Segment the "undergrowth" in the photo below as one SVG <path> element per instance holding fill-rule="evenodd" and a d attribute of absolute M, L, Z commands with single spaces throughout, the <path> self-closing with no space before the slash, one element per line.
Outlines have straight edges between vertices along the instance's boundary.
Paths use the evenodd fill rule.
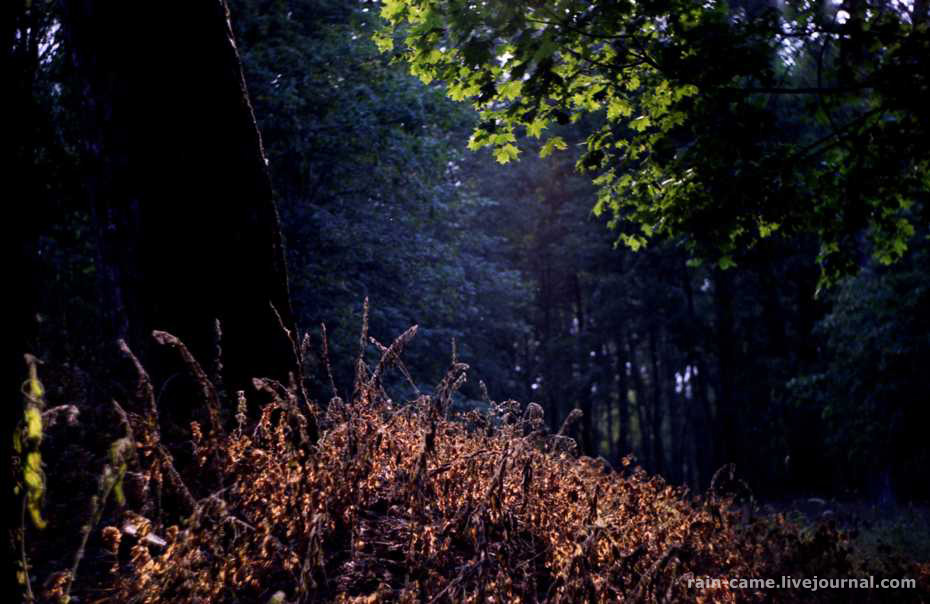
<path fill-rule="evenodd" d="M 47 579 L 35 597 L 64 602 L 73 594 L 94 602 L 560 602 L 927 601 L 930 596 L 930 565 L 901 560 L 876 562 L 857 553 L 848 535 L 829 523 L 805 528 L 777 514 L 753 518 L 720 487 L 732 470 L 725 467 L 707 495 L 696 497 L 628 463 L 615 471 L 602 460 L 580 456 L 567 428 L 579 415 L 574 412 L 558 432 L 547 431 L 540 405 L 488 401 L 490 412 L 452 412 L 452 398 L 465 379 L 467 366 L 455 360 L 433 392 L 402 403 L 393 402 L 381 385 L 385 372 L 395 367 L 408 375 L 401 360 L 402 349 L 417 330 L 412 327 L 387 348 L 370 339 L 363 328 L 361 348 L 374 344 L 381 353 L 379 362 L 368 367 L 359 353 L 353 394 L 344 401 L 334 392 L 325 406 L 310 399 L 298 374 L 287 384 L 256 378 L 255 388 L 266 400 L 253 418 L 244 393 L 230 406 L 180 341 L 160 331 L 155 338 L 180 353 L 196 382 L 206 413 L 189 427 L 194 459 L 181 469 L 163 437 L 155 391 L 146 371 L 124 344 L 123 351 L 134 364 L 140 381 L 135 399 L 115 407 L 123 432 L 100 480 L 100 494 L 85 527 L 96 535 L 89 545 L 86 533 L 73 565 Z M 870 575 L 917 579 L 917 589 L 892 591 L 698 589 L 687 585 L 688 578 L 860 577 Z M 104 576 L 75 577 L 82 556 L 94 560 Z M 304 357 L 306 346 L 294 344 L 295 355 Z"/>

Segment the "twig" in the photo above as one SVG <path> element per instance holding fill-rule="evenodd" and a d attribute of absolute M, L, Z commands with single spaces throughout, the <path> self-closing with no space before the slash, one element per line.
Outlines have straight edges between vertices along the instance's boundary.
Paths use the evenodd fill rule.
<path fill-rule="evenodd" d="M 216 319 L 214 325 L 214 361 L 212 382 L 222 401 L 225 396 L 225 391 L 223 379 L 223 374 L 224 368 L 222 358 L 223 353 L 222 348 L 222 338 L 223 336 L 221 323 L 219 319 Z"/>
<path fill-rule="evenodd" d="M 85 554 L 88 540 L 93 529 L 101 520 L 105 507 L 110 495 L 125 473 L 125 463 L 122 457 L 132 455 L 125 450 L 134 451 L 134 444 L 127 436 L 113 444 L 115 461 L 122 463 L 122 469 L 115 473 L 110 464 L 106 464 L 98 481 L 98 495 L 91 497 L 91 512 L 88 522 L 81 528 L 81 539 L 79 547 L 75 554 L 73 563 L 64 585 L 62 601 L 67 602 L 70 598 L 70 591 L 76 578 L 79 566 Z"/>
<path fill-rule="evenodd" d="M 167 332 L 156 330 L 151 333 L 159 344 L 168 346 L 177 350 L 182 359 L 196 378 L 208 408 L 212 432 L 220 436 L 224 436 L 220 415 L 220 405 L 215 388 L 202 368 L 184 344 L 175 336 Z"/>
<path fill-rule="evenodd" d="M 378 363 L 368 383 L 369 387 L 376 387 L 380 378 L 385 370 L 392 365 L 397 365 L 413 387 L 417 395 L 421 394 L 413 382 L 412 377 L 402 362 L 400 357 L 406 344 L 416 335 L 418 329 L 418 325 L 413 325 L 405 331 L 393 341 L 389 347 L 385 347 L 378 342 L 373 337 L 369 339 L 382 353 Z"/>
<path fill-rule="evenodd" d="M 170 453 L 164 445 L 158 444 L 155 449 L 161 459 L 161 464 L 166 471 L 174 486 L 192 512 L 196 509 L 196 500 L 176 469 L 173 463 L 173 458 Z"/>
<path fill-rule="evenodd" d="M 337 399 L 340 398 L 338 394 L 333 376 L 329 355 L 327 330 L 326 329 L 325 323 L 321 323 L 322 348 L 322 352 L 324 364 L 327 374 L 333 398 Z"/>
<path fill-rule="evenodd" d="M 29 576 L 29 569 L 27 556 L 25 546 L 26 518 L 27 499 L 24 494 L 21 498 L 22 502 L 21 511 L 20 536 L 19 540 L 20 550 L 20 561 L 22 568 L 27 599 L 28 602 L 35 602 L 35 598 L 31 586 L 31 580 Z"/>
<path fill-rule="evenodd" d="M 318 438 L 318 430 L 316 420 L 316 412 L 315 405 L 310 398 L 306 389 L 306 381 L 304 373 L 304 359 L 301 352 L 302 348 L 298 346 L 296 340 L 290 330 L 286 327 L 280 314 L 272 302 L 270 304 L 271 308 L 278 322 L 279 326 L 283 331 L 291 344 L 292 351 L 295 358 L 297 377 L 296 375 L 297 388 L 304 400 L 306 406 L 310 415 L 309 436 L 311 442 L 315 442 Z"/>
<path fill-rule="evenodd" d="M 436 596 L 430 600 L 429 604 L 434 604 L 443 598 L 443 596 L 453 588 L 473 574 L 483 562 L 481 561 L 476 561 L 469 564 L 467 568 L 463 569 L 458 576 L 454 579 L 440 592 Z"/>
<path fill-rule="evenodd" d="M 311 428 L 313 436 L 312 439 L 308 431 L 309 422 L 306 416 L 298 410 L 296 403 L 296 397 L 286 388 L 276 381 L 264 378 L 253 378 L 253 385 L 257 390 L 266 392 L 274 399 L 284 404 L 280 405 L 285 409 L 288 417 L 297 420 L 299 432 L 302 444 L 310 444 L 315 443 L 317 439 L 316 424 L 314 420 Z M 276 391 L 275 387 L 279 388 L 280 392 Z"/>
<path fill-rule="evenodd" d="M 137 388 L 137 397 L 143 399 L 148 403 L 147 411 L 147 420 L 149 427 L 157 432 L 159 427 L 158 414 L 158 410 L 153 386 L 150 378 L 139 360 L 130 349 L 125 341 L 121 339 L 118 342 L 120 350 L 128 357 L 135 367 L 139 380 Z"/>
<path fill-rule="evenodd" d="M 367 368 L 364 361 L 364 355 L 368 341 L 369 315 L 369 301 L 367 295 L 364 300 L 363 307 L 362 328 L 359 340 L 359 347 L 355 370 L 354 394 L 361 392 L 366 380 L 367 372 Z"/>

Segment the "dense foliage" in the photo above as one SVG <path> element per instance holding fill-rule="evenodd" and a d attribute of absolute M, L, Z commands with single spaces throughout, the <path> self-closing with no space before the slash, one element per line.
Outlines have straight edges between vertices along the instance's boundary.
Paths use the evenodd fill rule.
<path fill-rule="evenodd" d="M 927 272 L 928 246 L 924 241 L 893 272 L 882 266 L 871 266 L 836 290 L 832 309 L 817 328 L 825 344 L 824 361 L 809 373 L 792 381 L 790 385 L 800 404 L 822 409 L 828 442 L 827 451 L 839 471 L 833 480 L 842 483 L 861 483 L 865 480 L 879 480 L 885 497 L 891 497 L 892 483 L 900 485 L 899 490 L 908 492 L 911 477 L 921 482 L 930 479 L 925 470 L 929 461 L 922 428 L 929 421 L 923 360 L 930 356 L 930 312 L 930 276 Z"/>
<path fill-rule="evenodd" d="M 267 147 L 288 244 L 291 286 L 300 325 L 311 326 L 325 322 L 331 334 L 334 358 L 351 358 L 342 352 L 354 349 L 354 327 L 363 297 L 372 299 L 372 331 L 376 334 L 394 334 L 417 322 L 420 339 L 408 353 L 408 362 L 418 375 L 441 371 L 431 352 L 457 340 L 461 354 L 496 389 L 509 385 L 507 340 L 522 329 L 519 310 L 525 287 L 519 274 L 502 262 L 501 249 L 508 243 L 489 234 L 484 224 L 495 202 L 465 189 L 458 165 L 462 150 L 459 142 L 472 121 L 470 112 L 445 99 L 440 88 L 427 88 L 389 62 L 368 40 L 377 17 L 361 4 L 310 0 L 281 4 L 233 2 L 246 73 Z M 349 377 L 353 368 L 339 366 L 336 373 Z"/>
<path fill-rule="evenodd" d="M 828 278 L 855 270 L 859 254 L 858 235 L 867 228 L 874 256 L 886 264 L 902 257 L 917 224 L 927 224 L 926 210 L 920 205 L 930 188 L 926 150 L 930 33 L 926 3 L 858 0 L 849 2 L 673 1 L 467 3 L 454 0 L 388 0 L 381 9 L 388 26 L 374 37 L 384 51 L 401 42 L 400 54 L 423 81 L 443 80 L 452 99 L 470 99 L 482 115 L 469 144 L 474 148 L 490 146 L 501 163 L 518 157 L 517 135 L 544 137 L 541 156 L 566 147 L 566 141 L 549 128 L 595 113 L 599 119 L 587 127 L 585 153 L 577 160 L 580 169 L 593 173 L 599 189 L 595 209 L 637 226 L 620 237 L 635 250 L 654 237 L 686 235 L 693 251 L 731 266 L 734 254 L 773 234 L 816 233 L 821 243 L 819 258 Z"/>

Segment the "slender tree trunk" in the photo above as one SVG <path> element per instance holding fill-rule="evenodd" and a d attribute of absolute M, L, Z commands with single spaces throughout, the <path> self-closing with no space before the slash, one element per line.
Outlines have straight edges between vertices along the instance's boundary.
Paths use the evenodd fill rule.
<path fill-rule="evenodd" d="M 797 352 L 800 363 L 804 366 L 808 366 L 817 359 L 817 342 L 813 332 L 818 321 L 823 315 L 822 302 L 818 302 L 815 298 L 818 278 L 817 268 L 805 266 L 799 271 L 797 279 L 797 303 L 798 307 L 796 328 L 798 333 L 798 348 Z"/>
<path fill-rule="evenodd" d="M 619 457 L 629 454 L 631 449 L 630 434 L 629 377 L 627 370 L 628 357 L 623 333 L 618 330 L 616 334 L 615 345 L 617 369 L 617 397 L 618 419 L 619 424 L 617 448 Z"/>
<path fill-rule="evenodd" d="M 175 333 L 205 365 L 213 354 L 214 319 L 222 321 L 226 386 L 233 390 L 246 388 L 256 375 L 284 379 L 295 369 L 295 357 L 270 306 L 274 305 L 287 329 L 293 328 L 282 242 L 265 158 L 246 90 L 224 0 L 169 1 L 148 8 L 142 16 L 134 3 L 111 0 L 65 0 L 64 24 L 70 56 L 83 86 L 87 170 L 86 191 L 97 227 L 101 301 L 110 310 L 109 337 L 125 339 L 163 379 L 170 356 L 152 349 L 150 333 L 154 328 Z"/>
<path fill-rule="evenodd" d="M 582 450 L 591 455 L 599 455 L 598 444 L 595 439 L 595 434 L 593 413 L 592 388 L 594 384 L 594 375 L 590 356 L 591 344 L 587 326 L 580 277 L 576 272 L 572 278 L 576 307 L 575 316 L 578 322 L 576 338 L 576 352 L 579 368 L 579 388 L 577 405 L 583 414 L 581 420 Z"/>
<path fill-rule="evenodd" d="M 647 408 L 645 389 L 637 356 L 636 347 L 631 336 L 627 333 L 627 344 L 628 358 L 631 365 L 631 376 L 636 405 L 636 409 L 640 440 L 639 447 L 643 460 L 643 465 L 652 470 L 652 444 L 651 440 L 652 434 Z"/>
<path fill-rule="evenodd" d="M 541 301 L 543 313 L 542 341 L 543 363 L 543 391 L 546 401 L 546 414 L 552 431 L 558 430 L 560 421 L 559 402 L 556 392 L 554 369 L 553 332 L 553 314 L 552 273 L 550 263 L 547 256 L 545 268 L 542 275 L 541 288 Z"/>
<path fill-rule="evenodd" d="M 688 402 L 690 408 L 695 402 L 698 408 L 690 415 L 697 420 L 694 428 L 695 466 L 695 484 L 706 486 L 714 470 L 714 443 L 713 432 L 714 420 L 708 393 L 708 379 L 707 366 L 701 346 L 704 329 L 695 309 L 694 296 L 689 269 L 684 265 L 683 272 L 683 284 L 686 300 L 689 326 L 687 332 L 688 341 L 687 346 L 689 363 L 692 368 L 693 400 Z"/>
<path fill-rule="evenodd" d="M 768 353 L 771 358 L 786 358 L 788 353 L 788 344 L 785 329 L 786 321 L 777 279 L 771 258 L 776 255 L 773 250 L 771 256 L 767 255 L 761 259 L 761 266 L 758 272 L 764 294 L 761 299 L 763 310 L 763 319 L 766 325 L 768 345 Z"/>
<path fill-rule="evenodd" d="M 716 417 L 717 423 L 715 451 L 717 455 L 715 465 L 719 466 L 736 461 L 739 456 L 739 442 L 737 410 L 734 403 L 734 391 L 735 353 L 733 345 L 733 335 L 732 274 L 721 269 L 717 269 L 714 274 L 714 298 L 718 363 L 717 413 Z"/>
<path fill-rule="evenodd" d="M 598 367 L 597 391 L 601 402 L 604 421 L 603 430 L 603 441 L 606 448 L 602 453 L 613 465 L 618 457 L 618 405 L 614 401 L 616 390 L 615 386 L 618 374 L 614 364 L 616 359 L 608 333 L 604 333 L 598 347 L 597 363 Z"/>
<path fill-rule="evenodd" d="M 664 417 L 662 410 L 663 391 L 662 384 L 662 378 L 659 366 L 659 358 L 657 329 L 654 325 L 650 330 L 648 341 L 651 382 L 651 431 L 652 435 L 651 440 L 652 445 L 653 471 L 660 474 L 665 473 L 665 457 L 664 444 L 662 432 Z"/>
<path fill-rule="evenodd" d="M 687 472 L 686 456 L 689 433 L 688 401 L 686 397 L 686 391 L 687 385 L 684 381 L 684 375 L 680 375 L 682 379 L 680 391 L 678 383 L 679 371 L 684 371 L 678 366 L 677 358 L 673 358 L 673 352 L 667 338 L 663 336 L 660 349 L 662 361 L 660 365 L 666 386 L 665 390 L 669 432 L 670 436 L 668 444 L 669 479 L 677 483 L 685 483 L 688 477 Z"/>

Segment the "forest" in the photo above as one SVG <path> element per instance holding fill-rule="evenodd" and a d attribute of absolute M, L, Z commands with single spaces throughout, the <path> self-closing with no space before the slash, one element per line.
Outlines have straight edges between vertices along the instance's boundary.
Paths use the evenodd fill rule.
<path fill-rule="evenodd" d="M 12 336 L 5 363 L 4 469 L 8 592 L 16 602 L 69 602 L 929 602 L 930 581 L 930 385 L 922 376 L 930 361 L 930 0 L 171 0 L 146 7 L 110 0 L 5 0 L 0 11 L 0 77 L 8 110 L 2 137 Z M 741 585 L 734 579 L 783 581 L 785 577 L 814 584 Z"/>

